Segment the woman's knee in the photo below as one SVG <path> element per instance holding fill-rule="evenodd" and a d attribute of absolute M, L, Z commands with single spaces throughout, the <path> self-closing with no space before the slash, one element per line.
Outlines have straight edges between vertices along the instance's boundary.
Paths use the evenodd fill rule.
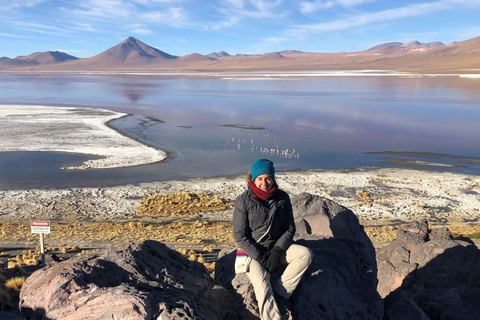
<path fill-rule="evenodd" d="M 296 259 L 304 261 L 309 265 L 310 265 L 313 259 L 313 253 L 310 248 L 300 245 L 294 244 L 289 248 L 289 250 L 291 249 L 294 256 L 294 259 Z"/>

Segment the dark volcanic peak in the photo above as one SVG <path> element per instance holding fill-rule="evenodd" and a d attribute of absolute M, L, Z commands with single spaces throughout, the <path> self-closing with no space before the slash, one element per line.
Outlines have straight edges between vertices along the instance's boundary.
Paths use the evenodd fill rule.
<path fill-rule="evenodd" d="M 9 57 L 0 57 L 0 61 L 2 61 L 10 59 Z"/>

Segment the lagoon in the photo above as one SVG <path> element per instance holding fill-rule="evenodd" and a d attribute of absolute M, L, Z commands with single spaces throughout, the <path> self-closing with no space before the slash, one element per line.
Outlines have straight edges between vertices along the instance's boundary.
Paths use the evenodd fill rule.
<path fill-rule="evenodd" d="M 462 78 L 457 75 L 441 76 L 387 75 L 381 76 L 273 76 L 237 77 L 217 75 L 213 76 L 143 75 L 57 75 L 41 74 L 15 75 L 0 75 L 0 104 L 93 107 L 128 113 L 132 116 L 112 121 L 111 126 L 127 135 L 146 143 L 171 152 L 173 158 L 168 162 L 128 168 L 73 171 L 59 170 L 60 167 L 75 165 L 92 157 L 84 155 L 32 152 L 0 152 L 0 188 L 35 188 L 105 186 L 197 177 L 221 177 L 246 173 L 254 159 L 261 157 L 271 158 L 279 171 L 318 169 L 355 169 L 392 166 L 456 172 L 480 175 L 480 78 Z"/>

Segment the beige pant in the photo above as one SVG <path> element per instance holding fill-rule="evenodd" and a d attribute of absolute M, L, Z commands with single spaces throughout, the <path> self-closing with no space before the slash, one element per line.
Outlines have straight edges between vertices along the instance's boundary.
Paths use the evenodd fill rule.
<path fill-rule="evenodd" d="M 262 320 L 272 320 L 281 319 L 281 315 L 273 294 L 273 290 L 278 294 L 287 299 L 289 298 L 297 286 L 303 274 L 311 263 L 312 259 L 312 253 L 310 249 L 300 245 L 292 244 L 286 252 L 286 261 L 283 261 L 287 266 L 281 277 L 271 283 L 270 278 L 270 274 L 260 263 L 255 260 L 251 261 L 249 272 L 247 274 L 253 286 L 259 309 L 259 312 Z"/>

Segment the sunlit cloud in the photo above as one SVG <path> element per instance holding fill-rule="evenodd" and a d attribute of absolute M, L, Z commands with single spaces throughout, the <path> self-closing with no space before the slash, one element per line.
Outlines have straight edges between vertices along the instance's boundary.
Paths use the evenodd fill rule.
<path fill-rule="evenodd" d="M 99 31 L 91 26 L 93 25 L 87 23 L 73 22 L 72 29 L 77 31 L 81 31 L 94 32 Z"/>
<path fill-rule="evenodd" d="M 336 3 L 332 1 L 318 1 L 310 2 L 302 1 L 299 6 L 299 10 L 304 14 L 306 14 L 316 12 L 325 9 L 333 7 Z"/>
<path fill-rule="evenodd" d="M 49 1 L 47 0 L 9 0 L 7 1 L 2 1 L 0 7 L 0 12 L 6 12 L 17 9 L 33 7 L 43 2 Z"/>
<path fill-rule="evenodd" d="M 246 1 L 244 0 L 224 0 L 220 2 L 228 7 L 230 5 L 235 7 L 236 8 L 243 8 L 245 5 Z"/>
<path fill-rule="evenodd" d="M 263 40 L 267 43 L 274 44 L 280 44 L 287 41 L 287 39 L 286 38 L 276 37 L 268 37 Z"/>
<path fill-rule="evenodd" d="M 34 37 L 22 35 L 6 33 L 1 33 L 0 31 L 0 36 L 3 37 L 17 38 L 24 39 L 34 39 Z"/>
<path fill-rule="evenodd" d="M 366 3 L 376 1 L 374 0 L 330 0 L 326 1 L 322 0 L 317 0 L 312 2 L 308 1 L 301 1 L 299 5 L 299 9 L 303 14 L 307 14 L 316 12 L 325 9 L 331 8 L 335 6 L 339 6 L 348 8 L 352 7 Z"/>
<path fill-rule="evenodd" d="M 141 14 L 141 17 L 149 21 L 149 22 L 160 23 L 171 23 L 175 21 L 181 21 L 185 19 L 186 17 L 185 11 L 184 9 L 180 7 L 175 7 L 177 8 L 170 8 L 164 11 L 154 11 Z"/>
<path fill-rule="evenodd" d="M 118 0 L 88 0 L 79 2 L 79 9 L 72 10 L 72 12 L 86 16 L 96 17 L 101 18 L 108 18 L 112 19 L 129 17 L 130 15 L 136 11 L 135 6 L 131 3 L 126 1 Z"/>
<path fill-rule="evenodd" d="M 228 17 L 228 18 L 222 21 L 215 23 L 210 29 L 214 31 L 218 31 L 222 29 L 232 27 L 240 22 L 240 19 L 237 17 L 231 16 L 233 17 Z"/>
<path fill-rule="evenodd" d="M 12 23 L 18 27 L 18 28 L 29 31 L 42 34 L 47 34 L 56 35 L 60 36 L 65 34 L 65 29 L 63 28 L 58 27 L 44 24 L 27 22 L 21 21 L 16 21 Z"/>
<path fill-rule="evenodd" d="M 143 35 L 150 35 L 155 33 L 151 30 L 145 27 L 145 25 L 139 24 L 133 24 L 135 25 L 130 25 L 126 27 L 134 33 L 134 34 Z"/>
<path fill-rule="evenodd" d="M 284 1 L 280 0 L 271 1 L 257 0 L 243 1 L 237 0 L 227 0 L 220 2 L 224 6 L 218 10 L 220 13 L 228 17 L 235 17 L 243 19 L 268 19 L 277 20 L 285 17 L 291 14 L 291 10 L 287 10 L 281 5 Z"/>
<path fill-rule="evenodd" d="M 463 2 L 463 0 L 454 0 L 450 1 L 439 1 L 428 3 L 414 4 L 407 6 L 381 11 L 361 14 L 348 17 L 348 18 L 327 22 L 313 24 L 297 25 L 291 28 L 287 32 L 287 34 L 301 38 L 303 38 L 309 34 L 343 30 L 357 27 L 379 22 L 388 21 L 398 19 L 425 15 L 436 12 L 449 9 L 453 6 L 455 1 Z M 476 3 L 480 1 L 475 0 Z"/>
<path fill-rule="evenodd" d="M 271 1 L 259 0 L 251 0 L 250 3 L 261 12 L 269 11 L 276 8 L 277 7 L 284 1 L 280 0 Z"/>

